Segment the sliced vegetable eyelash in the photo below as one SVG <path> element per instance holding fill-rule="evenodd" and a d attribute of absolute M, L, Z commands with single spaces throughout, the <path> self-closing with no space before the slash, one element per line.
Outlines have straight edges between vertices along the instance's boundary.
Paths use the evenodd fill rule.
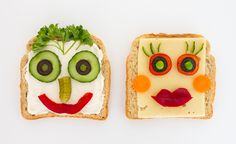
<path fill-rule="evenodd" d="M 203 50 L 204 44 L 204 42 L 201 46 L 201 48 L 194 54 L 197 55 Z"/>
<path fill-rule="evenodd" d="M 191 54 L 197 55 L 203 50 L 204 44 L 205 43 L 202 43 L 200 49 L 196 52 L 195 53 L 196 49 L 196 43 L 197 42 L 193 41 L 192 49 L 191 50 Z M 187 41 L 185 41 L 186 47 L 186 53 L 188 53 L 190 49 L 189 50 L 189 45 Z"/>
<path fill-rule="evenodd" d="M 142 46 L 142 49 L 144 53 L 147 57 L 150 57 L 152 55 L 160 52 L 160 49 L 161 43 L 158 44 L 157 51 L 155 50 L 152 43 L 150 43 L 149 46 L 151 54 L 147 51 L 148 50 L 144 48 L 146 47 Z"/>
<path fill-rule="evenodd" d="M 186 54 L 188 52 L 189 46 L 188 42 L 186 41 L 185 40 L 186 46 Z"/>
<path fill-rule="evenodd" d="M 158 45 L 158 54 L 160 52 L 160 48 L 161 44 L 160 42 Z"/>
<path fill-rule="evenodd" d="M 150 43 L 150 48 L 153 55 L 155 52 L 154 47 L 153 49 L 153 45 L 154 44 Z"/>
<path fill-rule="evenodd" d="M 193 53 L 194 53 L 196 45 L 195 41 L 193 41 L 192 52 Z"/>

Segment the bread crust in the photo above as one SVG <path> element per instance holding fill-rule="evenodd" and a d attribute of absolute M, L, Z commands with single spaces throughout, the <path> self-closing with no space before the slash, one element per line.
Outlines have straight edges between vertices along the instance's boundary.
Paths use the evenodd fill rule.
<path fill-rule="evenodd" d="M 137 66 L 138 60 L 138 56 L 139 40 L 142 38 L 200 38 L 204 36 L 197 34 L 168 34 L 162 33 L 156 34 L 150 33 L 152 34 L 145 34 L 141 35 L 134 40 L 131 47 L 131 51 L 128 56 L 126 60 L 126 116 L 130 119 L 140 119 L 142 118 L 138 118 L 137 94 L 133 88 L 132 87 L 132 82 L 137 74 L 138 70 L 138 64 Z M 214 102 L 216 84 L 215 80 L 216 70 L 216 66 L 214 57 L 210 54 L 210 44 L 207 40 L 206 53 L 206 73 L 207 77 L 211 80 L 211 88 L 206 92 L 205 93 L 205 112 L 206 112 L 205 116 L 201 117 L 191 117 L 189 118 L 200 119 L 209 119 L 212 117 L 213 113 L 213 100 Z"/>
<path fill-rule="evenodd" d="M 60 115 L 55 113 L 49 112 L 46 114 L 40 114 L 38 115 L 30 114 L 27 109 L 27 104 L 28 106 L 27 100 L 28 84 L 25 78 L 26 69 L 25 67 L 28 61 L 28 53 L 31 51 L 33 42 L 34 42 L 35 38 L 33 38 L 28 42 L 26 50 L 26 54 L 22 57 L 20 65 L 20 102 L 21 112 L 22 116 L 26 119 L 31 120 L 48 117 L 62 117 L 81 118 L 87 118 L 97 120 L 104 120 L 107 118 L 108 114 L 108 103 L 110 92 L 110 65 L 104 44 L 103 43 L 100 39 L 95 36 L 92 35 L 92 38 L 95 44 L 101 49 L 103 53 L 102 66 L 102 73 L 105 79 L 104 80 L 104 88 L 103 90 L 104 94 L 104 98 L 103 107 L 100 113 L 98 114 L 83 114 L 79 112 L 79 113 L 71 115 L 64 114 L 60 114 Z"/>

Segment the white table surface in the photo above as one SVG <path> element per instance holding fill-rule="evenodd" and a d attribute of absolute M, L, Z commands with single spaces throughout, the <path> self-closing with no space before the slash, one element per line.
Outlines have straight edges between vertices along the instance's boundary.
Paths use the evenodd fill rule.
<path fill-rule="evenodd" d="M 141 1 L 135 0 L 101 0 L 97 1 L 87 0 L 20 0 L 0 0 L 0 48 L 1 52 L 0 61 L 0 87 L 1 97 L 0 109 L 1 113 L 0 124 L 0 143 L 3 144 L 33 144 L 42 144 L 46 143 L 67 144 L 74 143 L 79 144 L 96 143 L 121 144 L 127 142 L 137 144 L 149 144 L 153 143 L 157 144 L 172 143 L 178 144 L 217 143 L 236 143 L 235 137 L 236 121 L 236 44 L 235 36 L 236 16 L 235 2 L 232 0 L 181 0 L 177 1 L 165 0 L 145 0 Z M 20 58 L 24 55 L 26 42 L 33 36 L 34 36 L 40 27 L 53 23 L 58 23 L 63 26 L 70 24 L 81 24 L 93 34 L 101 38 L 107 47 L 107 52 L 110 59 L 112 71 L 111 91 L 111 95 L 109 103 L 109 118 L 105 121 L 98 121 L 82 119 L 51 118 L 32 121 L 28 121 L 22 118 L 20 114 L 19 103 L 19 68 Z M 217 67 L 217 86 L 213 118 L 209 120 L 171 119 L 129 120 L 125 117 L 125 61 L 130 49 L 131 43 L 135 37 L 143 33 L 150 33 L 152 32 L 157 33 L 161 32 L 170 33 L 199 33 L 208 38 L 212 46 L 212 53 L 216 57 Z"/>

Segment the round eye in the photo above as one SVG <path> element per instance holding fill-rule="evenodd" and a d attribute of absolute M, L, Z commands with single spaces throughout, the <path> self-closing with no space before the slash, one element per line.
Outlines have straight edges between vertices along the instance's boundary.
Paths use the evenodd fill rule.
<path fill-rule="evenodd" d="M 69 62 L 68 67 L 68 71 L 70 75 L 73 79 L 83 83 L 90 82 L 96 79 L 100 71 L 100 64 L 96 55 L 89 51 L 81 51 L 77 53 L 76 53 Z"/>
<path fill-rule="evenodd" d="M 32 58 L 29 63 L 29 71 L 33 77 L 37 79 L 42 82 L 46 82 L 46 83 L 54 81 L 59 75 L 61 71 L 61 65 L 60 60 L 59 60 L 57 55 L 54 53 L 50 51 L 41 51 Z"/>
<path fill-rule="evenodd" d="M 177 63 L 177 68 L 180 73 L 187 75 L 191 75 L 195 74 L 198 70 L 199 64 L 199 58 L 196 56 L 192 54 L 186 54 L 182 55 L 178 58 Z"/>
<path fill-rule="evenodd" d="M 152 74 L 157 75 L 163 75 L 167 73 L 171 70 L 172 65 L 170 57 L 168 55 L 160 53 L 156 54 L 152 55 L 152 56 L 149 61 L 149 69 Z"/>

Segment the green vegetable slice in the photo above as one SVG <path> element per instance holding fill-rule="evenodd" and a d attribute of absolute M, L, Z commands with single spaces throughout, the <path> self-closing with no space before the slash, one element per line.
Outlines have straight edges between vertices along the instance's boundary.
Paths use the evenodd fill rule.
<path fill-rule="evenodd" d="M 181 63 L 181 69 L 186 72 L 189 72 L 194 71 L 195 67 L 196 69 L 196 64 L 195 60 L 190 57 L 186 57 L 186 59 L 185 57 Z"/>
<path fill-rule="evenodd" d="M 164 62 L 160 60 L 161 61 L 156 62 L 155 66 L 156 66 L 157 69 L 162 70 L 164 68 L 165 64 Z"/>
<path fill-rule="evenodd" d="M 83 83 L 91 82 L 96 79 L 100 71 L 100 64 L 96 55 L 89 51 L 85 50 L 77 53 L 73 56 L 69 62 L 68 67 L 68 71 L 70 75 L 73 79 Z"/>
<path fill-rule="evenodd" d="M 166 70 L 167 68 L 167 62 L 165 58 L 160 56 L 155 58 L 154 57 L 152 64 L 153 69 L 157 72 L 162 72 Z"/>
<path fill-rule="evenodd" d="M 46 50 L 38 53 L 30 60 L 29 65 L 29 71 L 32 76 L 38 80 L 42 82 L 44 82 L 48 83 L 54 81 L 59 75 L 61 71 L 61 65 L 60 61 L 55 53 L 54 53 L 50 51 Z"/>

